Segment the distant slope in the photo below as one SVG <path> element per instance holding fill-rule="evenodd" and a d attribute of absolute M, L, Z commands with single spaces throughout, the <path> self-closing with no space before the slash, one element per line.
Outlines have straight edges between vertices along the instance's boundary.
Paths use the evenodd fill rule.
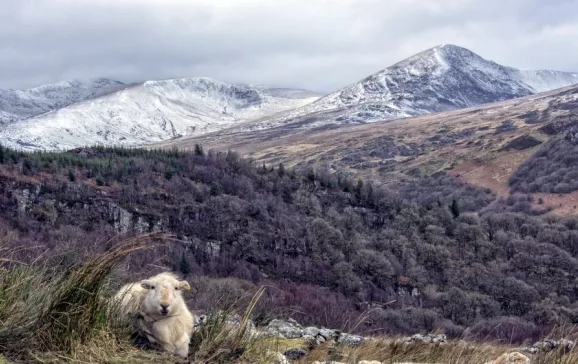
<path fill-rule="evenodd" d="M 233 131 L 255 130 L 291 124 L 295 127 L 316 127 L 329 124 L 341 124 L 361 123 L 395 119 L 451 110 L 521 97 L 578 83 L 578 74 L 553 71 L 523 71 L 486 60 L 467 49 L 452 45 L 442 45 L 424 51 L 342 89 L 330 94 L 307 106 L 281 114 L 254 124 L 247 124 Z"/>
<path fill-rule="evenodd" d="M 473 184 L 490 189 L 502 197 L 510 196 L 509 179 L 522 163 L 530 158 L 544 143 L 578 125 L 578 86 L 571 86 L 566 88 L 501 102 L 481 105 L 464 109 L 403 119 L 358 125 L 312 128 L 297 128 L 281 127 L 244 133 L 218 133 L 192 138 L 186 138 L 164 143 L 165 147 L 177 147 L 183 149 L 192 149 L 197 142 L 207 149 L 234 150 L 257 161 L 272 165 L 283 163 L 288 166 L 327 168 L 332 172 L 347 173 L 387 184 L 404 181 L 445 171 L 461 177 Z M 578 191 L 570 195 L 536 194 L 536 201 L 540 198 L 546 201 L 542 207 L 550 207 L 560 214 L 578 214 Z"/>
<path fill-rule="evenodd" d="M 534 71 L 510 69 L 511 74 L 513 78 L 533 88 L 537 92 L 544 92 L 572 85 L 578 83 L 578 73 L 571 73 L 565 72 L 544 70 Z"/>
<path fill-rule="evenodd" d="M 0 124 L 5 123 L 12 122 L 32 117 L 85 100 L 90 98 L 97 97 L 116 91 L 126 86 L 122 82 L 101 78 L 93 80 L 87 81 L 74 80 L 45 85 L 29 89 L 21 90 L 0 90 Z"/>
<path fill-rule="evenodd" d="M 263 117 L 292 108 L 299 107 L 318 99 L 314 92 L 303 90 L 256 87 L 229 84 L 206 78 L 183 78 L 177 79 L 144 82 L 105 96 L 88 100 L 33 118 L 10 125 L 0 130 L 0 142 L 11 147 L 28 150 L 44 149 L 48 150 L 63 149 L 95 144 L 110 145 L 137 145 L 161 141 L 185 135 L 196 135 L 218 130 L 234 125 L 240 122 Z"/>

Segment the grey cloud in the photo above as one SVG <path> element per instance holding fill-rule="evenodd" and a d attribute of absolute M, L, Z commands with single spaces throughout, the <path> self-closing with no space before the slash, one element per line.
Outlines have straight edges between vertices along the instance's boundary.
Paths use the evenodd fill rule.
<path fill-rule="evenodd" d="M 112 77 L 127 82 L 138 80 L 193 76 L 209 76 L 226 81 L 310 88 L 321 91 L 331 91 L 388 66 L 408 56 L 441 43 L 452 43 L 469 48 L 483 56 L 503 64 L 530 69 L 548 68 L 578 72 L 578 2 L 567 0 L 439 0 L 435 1 L 411 0 L 170 0 L 90 0 L 30 0 L 14 1 L 4 0 L 0 10 L 0 88 L 21 88 L 72 78 Z"/>

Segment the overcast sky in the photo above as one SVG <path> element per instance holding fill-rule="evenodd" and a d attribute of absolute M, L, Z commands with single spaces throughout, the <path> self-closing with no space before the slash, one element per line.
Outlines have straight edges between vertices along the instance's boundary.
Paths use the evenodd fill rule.
<path fill-rule="evenodd" d="M 578 1 L 573 0 L 118 0 L 0 0 L 0 88 L 23 88 L 74 78 L 110 77 L 126 82 L 139 80 L 196 76 L 208 76 L 225 81 L 307 88 L 323 92 L 337 89 L 422 50 L 444 43 L 460 45 L 499 63 L 526 69 L 551 69 L 578 72 Z"/>

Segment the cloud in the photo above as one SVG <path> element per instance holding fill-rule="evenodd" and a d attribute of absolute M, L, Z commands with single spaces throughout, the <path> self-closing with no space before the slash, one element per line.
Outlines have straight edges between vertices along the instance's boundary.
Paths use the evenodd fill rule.
<path fill-rule="evenodd" d="M 127 82 L 138 80 L 193 76 L 209 76 L 226 81 L 301 87 L 322 91 L 331 91 L 373 73 L 417 52 L 442 43 L 461 45 L 499 63 L 527 69 L 552 69 L 578 71 L 578 2 L 567 0 L 487 0 L 483 2 L 475 0 L 272 0 L 22 0 L 9 2 L 0 8 L 0 88 L 22 88 L 72 78 L 110 77 Z"/>

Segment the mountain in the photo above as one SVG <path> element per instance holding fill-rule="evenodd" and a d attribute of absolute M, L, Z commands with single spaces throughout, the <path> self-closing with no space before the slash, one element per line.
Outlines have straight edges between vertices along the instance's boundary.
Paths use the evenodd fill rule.
<path fill-rule="evenodd" d="M 565 215 L 578 214 L 578 186 L 575 167 L 578 148 L 565 142 L 551 145 L 550 141 L 574 127 L 578 127 L 578 84 L 564 88 L 519 98 L 462 109 L 389 121 L 318 128 L 301 128 L 295 127 L 273 128 L 243 133 L 217 133 L 168 141 L 163 146 L 168 148 L 191 149 L 200 143 L 204 148 L 219 151 L 235 150 L 245 156 L 250 156 L 257 164 L 295 166 L 301 169 L 328 168 L 330 172 L 346 173 L 389 185 L 446 171 L 459 176 L 471 184 L 490 189 L 501 197 L 511 198 L 513 191 L 529 192 L 535 195 L 533 208 L 552 208 L 556 214 Z M 537 152 L 542 147 L 547 148 L 541 153 Z M 536 152 L 536 158 L 529 159 Z M 542 204 L 535 203 L 541 198 Z"/>
<path fill-rule="evenodd" d="M 183 78 L 155 81 L 147 81 L 101 97 L 94 98 L 48 113 L 16 123 L 11 124 L 0 130 L 0 141 L 7 146 L 28 150 L 44 149 L 48 150 L 63 149 L 95 144 L 110 145 L 137 145 L 161 141 L 185 135 L 197 135 L 222 129 L 240 122 L 264 117 L 287 109 L 299 107 L 316 100 L 318 96 L 312 91 L 230 84 L 207 78 Z"/>
<path fill-rule="evenodd" d="M 127 86 L 118 81 L 102 78 L 87 81 L 75 80 L 44 85 L 33 88 L 21 90 L 0 90 L 0 124 L 12 122 L 32 117 L 88 99 L 104 95 Z"/>
<path fill-rule="evenodd" d="M 525 96 L 578 83 L 578 73 L 569 73 L 553 71 L 523 71 L 487 60 L 467 49 L 453 45 L 446 44 L 429 49 L 406 59 L 349 86 L 330 94 L 307 106 L 278 115 L 256 124 L 244 124 L 242 130 L 255 130 L 291 124 L 295 127 L 316 127 L 329 124 L 340 124 L 361 123 L 402 118 L 436 112 L 446 111 Z"/>
<path fill-rule="evenodd" d="M 217 132 L 221 134 L 240 133 L 279 127 L 287 129 L 325 127 L 332 125 L 354 124 L 397 119 L 453 110 L 526 96 L 560 87 L 578 83 L 578 74 L 553 71 L 523 71 L 487 60 L 464 48 L 452 45 L 442 45 L 424 51 L 351 85 L 323 97 L 311 91 L 225 83 L 207 78 L 189 78 L 149 81 L 128 86 L 115 81 L 101 79 L 88 84 L 68 82 L 21 91 L 0 91 L 0 121 L 11 122 L 0 129 L 0 142 L 11 147 L 27 150 L 51 150 L 71 148 L 93 144 L 134 146 L 162 142 L 176 138 L 191 137 Z"/>

